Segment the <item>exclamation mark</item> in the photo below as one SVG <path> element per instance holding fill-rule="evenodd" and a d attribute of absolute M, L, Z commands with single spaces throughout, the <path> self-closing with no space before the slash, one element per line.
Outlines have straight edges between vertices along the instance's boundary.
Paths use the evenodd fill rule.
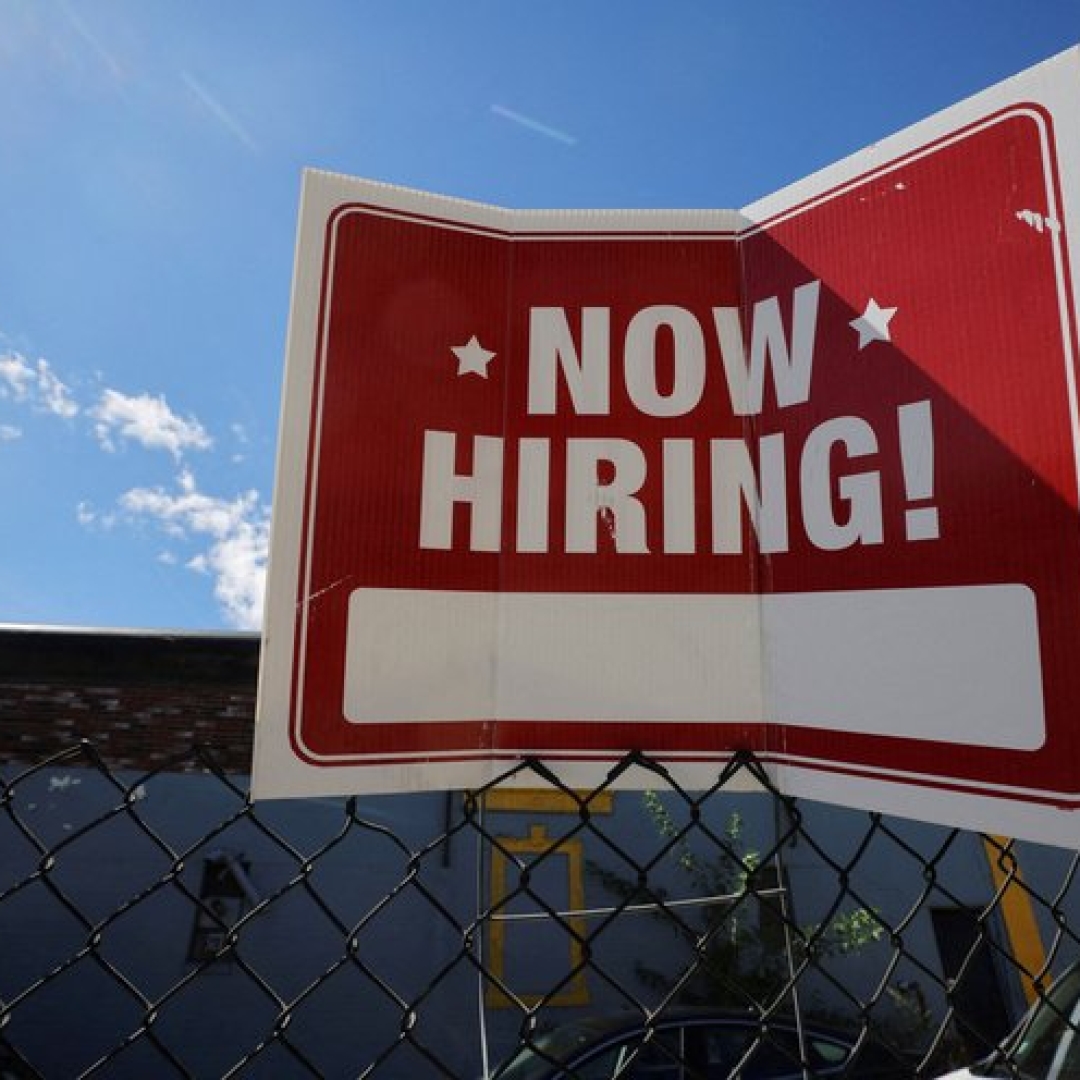
<path fill-rule="evenodd" d="M 934 498 L 934 441 L 931 402 L 923 401 L 899 407 L 898 416 L 902 470 L 907 498 L 910 503 L 926 503 Z M 936 539 L 940 536 L 938 507 L 923 505 L 906 509 L 905 520 L 907 539 L 911 541 Z"/>

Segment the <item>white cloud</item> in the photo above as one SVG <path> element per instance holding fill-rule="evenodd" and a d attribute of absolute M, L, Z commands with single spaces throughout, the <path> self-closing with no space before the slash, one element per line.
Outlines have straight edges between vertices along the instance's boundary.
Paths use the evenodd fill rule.
<path fill-rule="evenodd" d="M 52 371 L 46 361 L 38 360 L 37 387 L 40 406 L 46 411 L 61 418 L 70 419 L 77 415 L 78 409 L 69 389 Z"/>
<path fill-rule="evenodd" d="M 199 491 L 193 474 L 185 469 L 179 474 L 176 491 L 168 491 L 160 487 L 131 489 L 119 499 L 123 510 L 132 517 L 150 520 L 171 535 L 206 544 L 204 548 L 186 562 L 187 569 L 212 576 L 215 595 L 226 621 L 236 628 L 255 629 L 261 625 L 269 533 L 269 508 L 262 503 L 257 492 L 249 491 L 232 499 L 208 495 Z"/>
<path fill-rule="evenodd" d="M 170 539 L 156 557 L 159 565 L 186 569 L 207 576 L 225 621 L 238 628 L 256 628 L 261 624 L 269 529 L 269 509 L 254 490 L 229 498 L 199 492 L 194 475 L 182 463 L 187 452 L 213 450 L 214 441 L 197 417 L 175 413 L 163 394 L 129 394 L 104 386 L 100 374 L 94 404 L 77 402 L 72 390 L 43 358 L 32 362 L 5 342 L 0 333 L 0 400 L 22 408 L 68 420 L 84 414 L 90 424 L 84 431 L 111 453 L 130 443 L 149 450 L 164 450 L 181 469 L 175 487 L 134 487 L 121 496 L 116 505 L 103 509 L 84 499 L 73 508 L 74 518 L 83 529 L 96 533 L 112 530 L 122 523 L 148 523 Z M 23 427 L 0 419 L 0 446 L 24 437 Z M 243 448 L 250 442 L 243 425 L 232 424 L 230 431 L 232 446 Z"/>
<path fill-rule="evenodd" d="M 250 151 L 258 151 L 258 146 L 255 140 L 240 122 L 235 114 L 229 110 L 201 83 L 187 71 L 181 71 L 180 75 L 182 80 L 199 103 L 233 136 Z"/>
<path fill-rule="evenodd" d="M 0 392 L 4 397 L 13 398 L 18 401 L 24 401 L 29 398 L 33 375 L 32 369 L 24 357 L 16 353 L 11 353 L 0 357 Z"/>
<path fill-rule="evenodd" d="M 109 451 L 115 450 L 117 439 L 135 442 L 148 449 L 160 449 L 169 452 L 178 462 L 185 450 L 206 450 L 212 446 L 212 439 L 199 421 L 192 416 L 182 417 L 172 411 L 164 397 L 147 394 L 128 395 L 106 387 L 91 414 L 95 421 L 94 433 L 102 447 Z"/>
<path fill-rule="evenodd" d="M 104 65 L 113 78 L 119 81 L 124 77 L 124 70 L 113 53 L 108 50 L 102 40 L 90 30 L 88 26 L 71 7 L 69 3 L 62 3 L 61 8 L 71 27 L 78 36 L 88 46 L 91 51 Z"/>
<path fill-rule="evenodd" d="M 75 510 L 77 523 L 89 530 L 96 529 L 108 530 L 112 528 L 116 523 L 115 515 L 111 513 L 102 514 L 90 503 L 86 501 L 80 501 L 77 505 Z"/>
<path fill-rule="evenodd" d="M 251 441 L 247 431 L 244 425 L 238 422 L 233 422 L 230 426 L 230 432 L 234 440 L 239 447 L 244 448 L 248 447 Z M 237 465 L 244 463 L 247 459 L 244 449 L 236 449 L 231 455 L 230 460 L 232 464 Z"/>
<path fill-rule="evenodd" d="M 79 411 L 69 387 L 55 374 L 47 360 L 39 359 L 32 366 L 22 354 L 11 352 L 0 357 L 0 396 L 22 403 L 27 403 L 38 410 L 66 419 L 72 419 Z"/>
<path fill-rule="evenodd" d="M 499 104 L 492 104 L 490 108 L 492 113 L 524 128 L 554 141 L 560 142 L 568 146 L 573 146 L 577 144 L 577 138 L 562 130 L 543 123 L 532 117 L 508 108 Z"/>

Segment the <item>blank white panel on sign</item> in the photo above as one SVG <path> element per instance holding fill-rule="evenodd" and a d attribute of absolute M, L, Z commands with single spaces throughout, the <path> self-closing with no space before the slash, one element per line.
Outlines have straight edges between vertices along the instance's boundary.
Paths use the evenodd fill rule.
<path fill-rule="evenodd" d="M 1035 749 L 1045 741 L 1045 720 L 1035 597 L 1029 588 L 1017 585 L 792 594 L 763 597 L 764 639 L 769 720 L 798 726 L 1004 748 Z"/>
<path fill-rule="evenodd" d="M 801 727 L 1005 748 L 1033 749 L 1044 742 L 1045 724 L 1035 601 L 1027 587 L 997 586 L 742 596 L 470 592 L 379 589 L 357 589 L 350 598 L 344 705 L 348 721 L 543 720 L 690 722 L 776 722 Z"/>

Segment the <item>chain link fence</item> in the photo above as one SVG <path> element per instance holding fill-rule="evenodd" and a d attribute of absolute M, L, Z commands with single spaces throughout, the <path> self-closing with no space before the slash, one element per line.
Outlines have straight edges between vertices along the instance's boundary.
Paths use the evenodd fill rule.
<path fill-rule="evenodd" d="M 31 764 L 11 764 L 0 773 L 0 1077 L 351 1077 L 533 1080 L 548 1075 L 666 1080 L 727 1076 L 935 1076 L 1004 1047 L 996 1076 L 1016 1067 L 1005 1034 L 1077 955 L 1077 858 L 1071 853 L 783 797 L 750 755 L 736 756 L 708 791 L 685 792 L 653 759 L 629 754 L 596 792 L 573 791 L 537 763 L 525 762 L 482 791 L 250 803 L 246 777 L 225 771 L 222 754 L 196 745 L 148 774 L 114 767 L 86 740 Z M 603 1054 L 560 1071 L 567 1047 L 607 1041 Z M 626 769 L 645 770 L 648 791 L 614 791 L 614 780 Z"/>

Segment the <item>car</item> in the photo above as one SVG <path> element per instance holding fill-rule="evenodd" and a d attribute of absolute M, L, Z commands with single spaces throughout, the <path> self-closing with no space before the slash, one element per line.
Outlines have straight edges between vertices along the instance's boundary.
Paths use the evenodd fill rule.
<path fill-rule="evenodd" d="M 1080 962 L 1070 967 L 1032 1007 L 1017 1026 L 991 1055 L 967 1067 L 946 1074 L 938 1080 L 973 1080 L 977 1078 L 1020 1077 L 1024 1080 L 1074 1080 L 1080 1076 Z"/>
<path fill-rule="evenodd" d="M 762 1020 L 753 1014 L 703 1008 L 686 1007 L 665 1011 L 650 1022 L 644 1015 L 629 1012 L 574 1021 L 535 1037 L 490 1075 L 491 1080 L 724 1080 L 733 1075 L 745 1080 L 800 1080 L 806 1075 L 818 1077 L 906 1077 L 912 1075 L 911 1066 L 893 1059 L 876 1044 L 857 1054 L 851 1038 L 844 1033 L 812 1024 L 800 1025 L 792 1018 Z"/>
<path fill-rule="evenodd" d="M 1027 1080 L 1073 1080 L 1080 1075 L 1080 962 L 1069 968 L 1032 1007 L 1017 1026 L 991 1055 L 967 1067 L 947 1074 L 940 1080 L 969 1080 L 969 1078 L 1019 1076 Z"/>

